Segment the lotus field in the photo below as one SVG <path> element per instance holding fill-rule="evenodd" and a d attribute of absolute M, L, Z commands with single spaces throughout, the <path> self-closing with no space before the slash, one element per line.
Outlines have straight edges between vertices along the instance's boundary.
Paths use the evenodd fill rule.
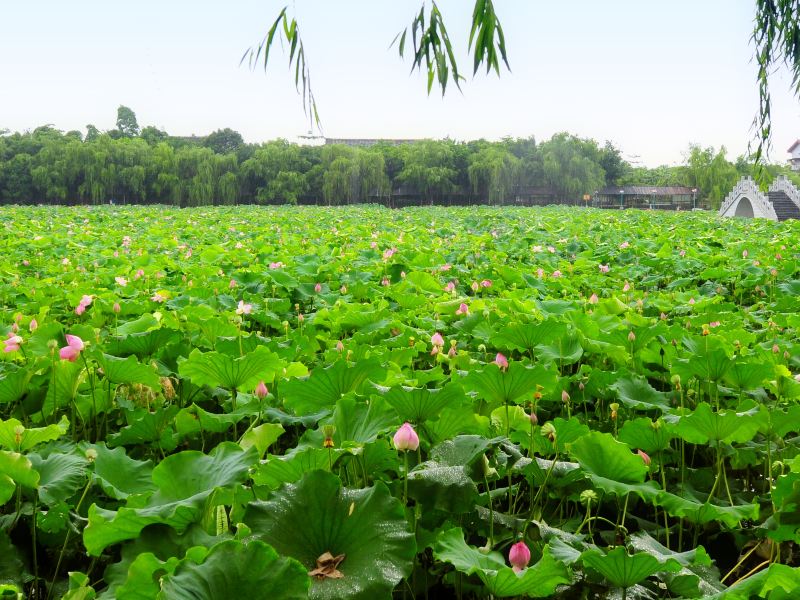
<path fill-rule="evenodd" d="M 722 219 L 699 213 L 494 208 L 389 210 L 377 207 L 168 209 L 148 207 L 4 208 L 0 236 L 0 597 L 9 598 L 227 599 L 330 598 L 798 598 L 800 526 L 800 341 L 800 228 L 798 224 Z"/>

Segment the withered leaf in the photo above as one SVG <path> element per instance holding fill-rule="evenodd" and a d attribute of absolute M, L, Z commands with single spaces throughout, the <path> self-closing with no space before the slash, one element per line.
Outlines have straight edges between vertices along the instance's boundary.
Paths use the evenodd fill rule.
<path fill-rule="evenodd" d="M 345 577 L 341 572 L 337 568 L 345 558 L 345 554 L 341 554 L 334 557 L 331 553 L 326 551 L 316 559 L 316 568 L 308 572 L 309 575 L 318 579 L 329 578 L 337 579 Z"/>

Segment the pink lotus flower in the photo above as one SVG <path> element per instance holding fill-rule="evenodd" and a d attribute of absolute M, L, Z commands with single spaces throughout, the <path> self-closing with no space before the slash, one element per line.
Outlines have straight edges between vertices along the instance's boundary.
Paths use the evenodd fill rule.
<path fill-rule="evenodd" d="M 630 245 L 628 241 L 625 241 L 619 245 L 619 248 L 622 249 L 627 249 Z"/>
<path fill-rule="evenodd" d="M 237 285 L 234 279 L 230 279 L 229 284 L 229 289 L 234 289 L 236 286 Z"/>
<path fill-rule="evenodd" d="M 396 248 L 389 248 L 384 251 L 383 255 L 383 259 L 386 260 L 390 259 L 396 252 Z"/>
<path fill-rule="evenodd" d="M 593 293 L 590 297 L 588 301 L 591 304 L 597 304 L 599 301 L 599 299 L 596 293 Z"/>
<path fill-rule="evenodd" d="M 381 281 L 381 285 L 385 287 L 389 286 L 390 285 L 390 281 L 388 277 L 383 277 Z"/>
<path fill-rule="evenodd" d="M 151 298 L 152 301 L 156 302 L 163 303 L 167 298 L 160 293 L 159 292 L 155 292 Z"/>
<path fill-rule="evenodd" d="M 444 344 L 444 339 L 441 335 L 441 334 L 437 332 L 431 336 L 431 342 L 434 347 L 437 347 L 442 348 Z"/>
<path fill-rule="evenodd" d="M 23 259 L 22 263 L 24 267 L 30 266 L 30 261 L 26 259 Z"/>
<path fill-rule="evenodd" d="M 478 282 L 473 281 L 470 287 L 472 287 L 471 288 L 473 292 L 477 292 L 479 290 L 479 286 Z"/>
<path fill-rule="evenodd" d="M 721 323 L 720 321 L 714 321 L 710 323 L 709 322 L 709 327 L 714 328 L 718 327 L 722 324 Z"/>
<path fill-rule="evenodd" d="M 450 293 L 454 291 L 455 289 L 455 284 L 453 281 L 449 281 L 444 287 L 444 291 Z"/>
<path fill-rule="evenodd" d="M 263 380 L 259 382 L 255 389 L 254 393 L 256 397 L 262 400 L 269 394 L 268 389 Z"/>
<path fill-rule="evenodd" d="M 623 288 L 623 292 L 627 292 L 630 291 L 631 287 L 628 281 L 625 281 Z"/>
<path fill-rule="evenodd" d="M 20 350 L 20 346 L 23 342 L 23 338 L 17 335 L 11 334 L 4 342 L 4 352 L 7 353 L 18 351 Z"/>
<path fill-rule="evenodd" d="M 128 282 L 126 278 L 121 276 L 119 277 L 115 277 L 115 281 L 118 285 L 122 287 L 126 287 Z"/>
<path fill-rule="evenodd" d="M 562 272 L 561 274 L 560 270 L 556 270 L 552 273 L 552 277 L 554 278 L 558 278 L 562 277 Z"/>
<path fill-rule="evenodd" d="M 605 265 L 601 264 L 599 266 L 599 271 L 602 273 L 608 273 L 610 268 L 609 265 Z"/>
<path fill-rule="evenodd" d="M 542 268 L 538 268 L 536 272 L 537 276 L 537 278 L 541 279 L 544 275 L 544 271 Z"/>
<path fill-rule="evenodd" d="M 647 454 L 643 451 L 640 448 L 638 451 L 637 449 L 637 454 L 641 457 L 645 465 L 649 467 L 651 463 L 651 459 L 648 454 Z"/>
<path fill-rule="evenodd" d="M 686 253 L 687 252 L 683 249 L 681 249 L 679 253 L 679 254 L 681 257 L 685 257 Z"/>
<path fill-rule="evenodd" d="M 140 268 L 135 273 L 135 278 L 137 279 L 143 277 L 145 274 L 144 270 Z"/>
<path fill-rule="evenodd" d="M 396 449 L 400 451 L 416 451 L 419 446 L 419 437 L 411 425 L 406 421 L 397 431 L 393 437 L 393 442 Z"/>
<path fill-rule="evenodd" d="M 441 272 L 445 272 L 450 270 L 452 268 L 450 264 L 448 263 L 446 263 L 439 268 L 439 269 Z"/>
<path fill-rule="evenodd" d="M 548 246 L 547 248 L 548 252 L 553 253 L 557 252 L 556 251 L 556 249 L 552 246 Z"/>
<path fill-rule="evenodd" d="M 531 553 L 524 541 L 520 541 L 511 546 L 508 557 L 509 562 L 512 566 L 514 572 L 519 572 L 526 568 L 531 558 Z"/>
<path fill-rule="evenodd" d="M 34 318 L 30 321 L 29 326 L 29 330 L 30 332 L 34 332 L 38 327 L 38 323 L 36 319 Z"/>
<path fill-rule="evenodd" d="M 469 315 L 469 308 L 467 304 L 465 303 L 461 303 L 458 308 L 455 312 L 456 315 Z"/>
<path fill-rule="evenodd" d="M 67 346 L 61 348 L 59 352 L 60 359 L 74 362 L 80 354 L 80 353 L 85 347 L 83 340 L 78 336 L 67 334 L 65 337 L 67 344 Z"/>
<path fill-rule="evenodd" d="M 370 244 L 370 248 L 373 249 L 377 248 L 377 244 L 378 245 L 376 241 L 371 241 Z"/>
<path fill-rule="evenodd" d="M 236 314 L 241 315 L 250 315 L 252 311 L 252 304 L 246 303 L 242 300 L 240 300 L 236 310 Z"/>
<path fill-rule="evenodd" d="M 273 269 L 278 269 L 283 267 L 285 265 L 280 261 L 276 261 L 278 262 L 272 262 L 269 264 L 269 268 L 275 270 Z"/>
<path fill-rule="evenodd" d="M 314 289 L 315 293 L 319 293 L 322 291 L 322 287 L 320 283 L 316 283 L 314 287 Z"/>
<path fill-rule="evenodd" d="M 77 315 L 81 315 L 85 313 L 86 308 L 83 304 L 79 304 L 75 309 L 75 311 L 74 311 Z"/>
<path fill-rule="evenodd" d="M 688 302 L 688 304 L 693 305 L 695 304 L 695 301 L 693 297 L 692 296 Z"/>
<path fill-rule="evenodd" d="M 113 312 L 117 314 L 119 314 L 121 311 L 121 307 L 119 302 L 115 302 L 112 308 Z"/>
<path fill-rule="evenodd" d="M 497 353 L 494 363 L 503 371 L 507 369 L 509 365 L 507 358 L 501 353 Z"/>
<path fill-rule="evenodd" d="M 481 287 L 486 288 L 490 288 L 492 285 L 492 281 L 487 279 L 485 279 L 480 282 Z"/>
<path fill-rule="evenodd" d="M 542 251 L 542 246 L 540 245 L 534 245 L 532 248 L 532 252 L 537 253 Z"/>

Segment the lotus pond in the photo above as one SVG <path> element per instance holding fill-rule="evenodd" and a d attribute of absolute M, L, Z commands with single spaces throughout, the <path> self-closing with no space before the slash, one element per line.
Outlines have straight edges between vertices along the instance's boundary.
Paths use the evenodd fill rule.
<path fill-rule="evenodd" d="M 147 207 L 41 208 L 3 207 L 0 240 L 0 593 L 3 598 L 459 598 L 796 598 L 800 592 L 797 546 L 800 535 L 800 342 L 800 224 L 721 219 L 707 214 L 548 209 L 225 208 L 178 210 Z"/>

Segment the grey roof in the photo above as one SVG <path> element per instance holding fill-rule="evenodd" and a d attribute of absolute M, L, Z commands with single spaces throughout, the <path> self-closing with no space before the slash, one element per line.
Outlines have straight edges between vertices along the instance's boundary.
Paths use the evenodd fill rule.
<path fill-rule="evenodd" d="M 615 187 L 607 187 L 597 192 L 597 195 L 618 195 L 657 196 L 691 195 L 693 193 L 691 188 L 680 186 L 619 186 Z"/>

